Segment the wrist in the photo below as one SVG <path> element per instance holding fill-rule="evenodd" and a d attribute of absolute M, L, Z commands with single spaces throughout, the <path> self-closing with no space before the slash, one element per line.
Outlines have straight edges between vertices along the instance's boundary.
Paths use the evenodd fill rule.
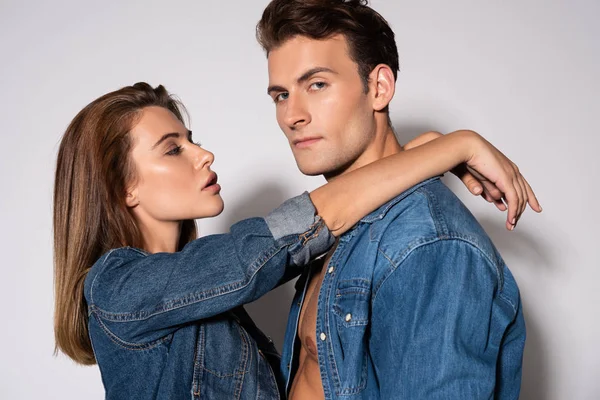
<path fill-rule="evenodd" d="M 461 158 L 461 163 L 469 163 L 476 155 L 481 144 L 481 136 L 477 133 L 471 130 L 459 130 L 452 133 L 457 135 L 459 139 L 460 147 L 459 153 Z"/>

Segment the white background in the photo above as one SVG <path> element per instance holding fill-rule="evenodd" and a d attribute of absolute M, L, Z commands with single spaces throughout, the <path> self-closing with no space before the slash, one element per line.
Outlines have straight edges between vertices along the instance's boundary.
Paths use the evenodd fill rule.
<path fill-rule="evenodd" d="M 68 123 L 81 108 L 101 94 L 141 80 L 164 85 L 182 99 L 190 111 L 195 137 L 216 154 L 215 168 L 220 175 L 227 210 L 218 218 L 200 222 L 201 234 L 221 232 L 240 218 L 264 214 L 284 199 L 324 183 L 321 178 L 304 178 L 296 169 L 291 153 L 275 122 L 273 105 L 266 94 L 267 74 L 265 57 L 254 39 L 254 27 L 268 1 L 146 1 L 110 2 L 1 0 L 0 5 L 0 166 L 1 170 L 0 293 L 1 316 L 0 399 L 102 399 L 103 391 L 97 367 L 78 367 L 63 356 L 53 357 L 53 316 L 51 208 L 54 166 L 58 142 Z M 379 0 L 372 3 L 389 21 L 397 36 L 401 65 L 397 94 L 390 110 L 402 143 L 419 132 L 433 129 L 445 132 L 463 128 L 476 129 L 519 164 L 543 202 L 544 214 L 527 213 L 514 234 L 504 230 L 504 216 L 482 200 L 472 198 L 452 177 L 446 180 L 468 205 L 496 243 L 520 284 L 526 314 L 528 333 L 524 365 L 523 399 L 598 399 L 600 391 L 600 325 L 598 318 L 600 267 L 597 254 L 598 140 L 600 49 L 600 1 L 477 1 L 473 0 L 437 1 Z M 281 345 L 288 306 L 294 288 L 288 284 L 249 307 L 257 322 Z"/>

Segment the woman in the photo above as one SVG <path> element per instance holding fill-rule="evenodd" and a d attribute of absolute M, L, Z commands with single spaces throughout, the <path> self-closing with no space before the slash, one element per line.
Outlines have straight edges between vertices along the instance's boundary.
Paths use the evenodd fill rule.
<path fill-rule="evenodd" d="M 99 364 L 107 398 L 140 399 L 212 398 L 217 399 L 250 398 L 270 399 L 279 397 L 277 353 L 271 342 L 256 328 L 241 306 L 299 274 L 303 266 L 327 251 L 337 237 L 357 223 L 360 218 L 418 182 L 444 172 L 464 162 L 490 181 L 483 181 L 489 201 L 506 197 L 509 209 L 508 227 L 514 227 L 528 200 L 534 209 L 540 209 L 530 188 L 515 166 L 491 145 L 472 132 L 458 132 L 346 174 L 316 190 L 291 199 L 264 218 L 247 219 L 234 225 L 228 234 L 196 238 L 194 219 L 217 216 L 224 208 L 216 175 L 210 170 L 214 155 L 192 142 L 191 132 L 184 126 L 179 106 L 161 85 L 155 89 L 143 82 L 108 94 L 92 102 L 74 118 L 63 137 L 58 155 L 54 199 L 55 281 L 56 298 L 55 329 L 57 347 L 80 364 Z M 408 168 L 418 162 L 420 169 Z"/>

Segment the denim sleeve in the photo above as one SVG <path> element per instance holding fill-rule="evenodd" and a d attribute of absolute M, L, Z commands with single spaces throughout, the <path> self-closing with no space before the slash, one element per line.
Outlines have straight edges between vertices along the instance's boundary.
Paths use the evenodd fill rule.
<path fill-rule="evenodd" d="M 381 398 L 434 399 L 518 399 L 520 385 L 522 356 L 525 336 L 525 327 L 517 288 L 512 276 L 503 275 L 504 267 L 495 265 L 475 247 L 461 240 L 441 240 L 417 248 L 397 266 L 380 287 L 373 302 L 372 335 L 369 346 L 378 381 L 381 386 Z"/>
<path fill-rule="evenodd" d="M 97 315 L 111 335 L 129 343 L 143 343 L 166 336 L 180 325 L 217 315 L 255 300 L 273 288 L 290 269 L 300 270 L 311 259 L 324 253 L 333 245 L 334 239 L 324 223 L 315 213 L 315 209 L 307 193 L 287 201 L 266 218 L 253 218 L 242 221 L 232 226 L 230 233 L 208 236 L 195 240 L 176 253 L 147 254 L 136 249 L 126 248 L 114 250 L 101 258 L 86 278 L 85 293 L 89 311 Z"/>

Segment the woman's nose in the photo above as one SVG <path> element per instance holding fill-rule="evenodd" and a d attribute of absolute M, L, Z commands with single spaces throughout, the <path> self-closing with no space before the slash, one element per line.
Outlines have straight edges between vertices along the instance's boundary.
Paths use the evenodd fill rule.
<path fill-rule="evenodd" d="M 196 157 L 195 163 L 195 167 L 198 169 L 202 169 L 210 167 L 214 161 L 214 154 L 211 152 L 203 148 L 199 147 L 198 148 L 198 153 Z"/>

